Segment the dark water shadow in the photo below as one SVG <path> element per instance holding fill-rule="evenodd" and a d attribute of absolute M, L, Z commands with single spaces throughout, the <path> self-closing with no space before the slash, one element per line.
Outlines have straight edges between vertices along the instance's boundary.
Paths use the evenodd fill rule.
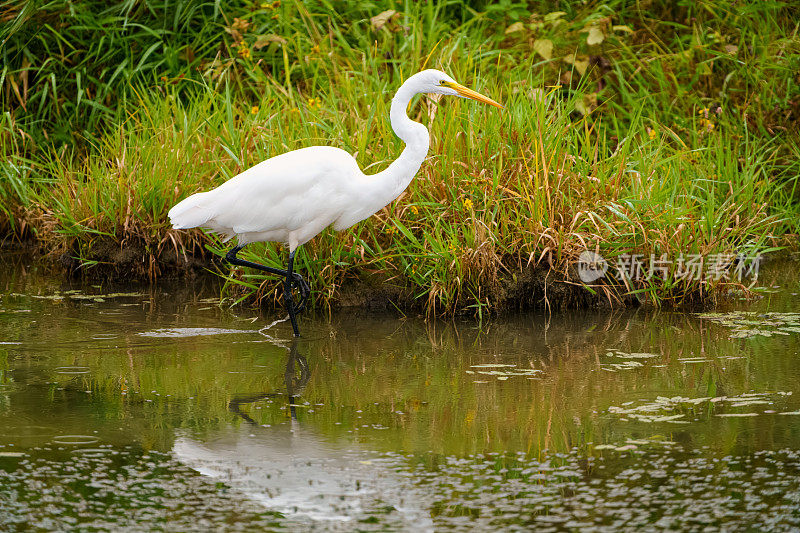
<path fill-rule="evenodd" d="M 296 400 L 304 391 L 311 377 L 311 370 L 307 358 L 298 353 L 298 339 L 293 339 L 290 347 L 284 374 L 284 381 L 286 392 L 268 392 L 235 396 L 229 400 L 228 409 L 235 414 L 253 426 L 261 426 L 240 408 L 241 406 L 270 398 L 286 397 L 292 421 L 297 421 Z"/>

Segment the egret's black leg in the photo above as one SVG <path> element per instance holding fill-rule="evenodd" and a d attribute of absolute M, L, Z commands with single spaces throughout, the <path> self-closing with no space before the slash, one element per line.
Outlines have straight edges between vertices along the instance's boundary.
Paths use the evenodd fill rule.
<path fill-rule="evenodd" d="M 287 277 L 287 271 L 282 269 L 275 268 L 244 260 L 237 257 L 237 254 L 245 245 L 238 245 L 227 252 L 225 258 L 230 264 L 248 267 L 274 274 L 283 277 Z M 310 287 L 306 281 L 298 273 L 292 273 L 293 283 L 301 291 L 301 301 L 305 301 L 310 293 Z"/>
<path fill-rule="evenodd" d="M 238 245 L 227 252 L 225 258 L 230 264 L 252 268 L 277 275 L 285 278 L 284 293 L 284 302 L 290 317 L 295 337 L 299 337 L 299 328 L 298 328 L 295 315 L 304 309 L 307 300 L 310 294 L 310 285 L 298 274 L 293 272 L 294 251 L 290 253 L 288 266 L 287 270 L 280 269 L 244 260 L 237 257 L 237 254 L 245 245 Z M 294 300 L 291 294 L 292 287 L 296 287 L 300 293 L 300 297 L 298 302 L 295 306 Z"/>
<path fill-rule="evenodd" d="M 267 272 L 284 277 L 287 275 L 287 271 L 285 270 L 275 268 L 244 260 L 237 257 L 237 254 L 245 245 L 238 245 L 227 252 L 225 258 L 229 263 L 234 265 L 248 267 Z"/>

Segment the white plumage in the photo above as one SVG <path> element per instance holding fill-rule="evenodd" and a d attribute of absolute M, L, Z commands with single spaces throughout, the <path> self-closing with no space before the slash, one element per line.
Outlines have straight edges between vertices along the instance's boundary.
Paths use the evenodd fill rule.
<path fill-rule="evenodd" d="M 293 258 L 296 249 L 332 224 L 335 230 L 343 230 L 372 215 L 398 197 L 410 183 L 426 156 L 429 148 L 429 135 L 426 127 L 408 118 L 406 111 L 411 98 L 418 93 L 436 93 L 470 98 L 502 108 L 500 104 L 455 82 L 446 74 L 437 70 L 426 70 L 412 76 L 400 87 L 392 101 L 390 113 L 392 129 L 406 144 L 402 154 L 385 170 L 373 175 L 365 175 L 351 155 L 339 148 L 318 146 L 295 150 L 266 160 L 238 175 L 213 190 L 194 194 L 174 206 L 167 214 L 175 229 L 202 227 L 224 235 L 226 240 L 236 236 L 239 244 L 225 257 L 232 264 L 251 267 L 286 277 L 284 297 L 295 335 L 300 335 L 294 314 L 303 308 L 309 289 L 301 277 L 293 272 Z M 236 254 L 245 244 L 261 241 L 287 242 L 290 250 L 288 266 L 285 271 L 237 259 Z M 301 303 L 294 307 L 291 292 L 293 286 L 301 290 Z"/>
<path fill-rule="evenodd" d="M 238 175 L 211 191 L 194 194 L 173 207 L 168 214 L 176 230 L 201 226 L 231 238 L 236 235 L 240 244 L 262 241 L 275 241 L 289 243 L 291 250 L 308 241 L 327 226 L 342 218 L 352 205 L 348 200 L 357 194 L 359 182 L 365 179 L 352 155 L 333 147 L 315 146 L 286 153 L 266 160 Z M 348 227 L 337 224 L 337 229 Z"/>
<path fill-rule="evenodd" d="M 230 237 L 237 236 L 240 245 L 261 241 L 286 242 L 292 252 L 333 223 L 335 230 L 345 229 L 370 216 L 399 196 L 410 182 L 427 154 L 429 146 L 429 136 L 426 127 L 407 118 L 406 109 L 413 95 L 422 92 L 448 94 L 473 98 L 498 106 L 495 102 L 457 84 L 445 73 L 435 70 L 426 70 L 411 77 L 401 86 L 392 102 L 391 121 L 394 132 L 407 144 L 402 155 L 384 171 L 373 175 L 365 175 L 351 155 L 337 147 L 317 146 L 292 151 L 266 160 L 236 176 L 213 190 L 192 195 L 174 206 L 168 214 L 175 229 L 202 227 Z"/>

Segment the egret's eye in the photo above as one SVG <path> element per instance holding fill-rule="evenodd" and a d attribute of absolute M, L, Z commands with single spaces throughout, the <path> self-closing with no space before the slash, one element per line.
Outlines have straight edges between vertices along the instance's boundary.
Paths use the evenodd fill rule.
<path fill-rule="evenodd" d="M 446 80 L 442 80 L 440 83 L 440 85 L 444 85 L 443 86 L 447 84 L 447 81 Z"/>

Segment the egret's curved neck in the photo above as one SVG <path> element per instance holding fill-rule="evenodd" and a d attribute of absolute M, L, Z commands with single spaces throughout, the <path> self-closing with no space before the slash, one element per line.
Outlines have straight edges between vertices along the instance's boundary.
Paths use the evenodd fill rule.
<path fill-rule="evenodd" d="M 370 177 L 372 182 L 375 203 L 381 203 L 375 210 L 379 210 L 399 196 L 407 187 L 419 169 L 427 154 L 430 142 L 429 134 L 427 128 L 421 124 L 410 119 L 406 111 L 412 97 L 418 92 L 415 88 L 412 79 L 408 79 L 400 88 L 393 99 L 391 105 L 390 116 L 392 129 L 398 137 L 404 141 L 406 145 L 400 157 L 390 164 L 387 169 Z"/>

